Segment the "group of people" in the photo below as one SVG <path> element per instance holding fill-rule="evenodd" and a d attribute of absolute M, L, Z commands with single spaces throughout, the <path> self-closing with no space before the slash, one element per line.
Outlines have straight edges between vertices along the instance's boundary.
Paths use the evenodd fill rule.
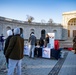
<path fill-rule="evenodd" d="M 40 37 L 40 39 L 38 41 L 35 35 L 34 36 L 34 32 L 33 31 L 30 35 L 28 42 L 30 43 L 30 51 L 29 56 L 30 58 L 34 58 L 34 53 L 35 47 L 41 47 L 41 48 L 45 47 L 49 47 L 49 35 L 47 33 L 45 39 L 42 38 L 44 37 Z"/>
<path fill-rule="evenodd" d="M 2 47 L 4 56 L 5 55 L 5 58 L 6 58 L 7 69 L 8 71 L 7 71 L 7 75 L 13 75 L 14 74 L 14 71 L 16 67 L 16 73 L 17 73 L 17 75 L 21 75 L 21 62 L 22 62 L 22 59 L 24 55 L 24 38 L 21 36 L 21 33 L 20 33 L 20 28 L 17 27 L 17 28 L 14 28 L 13 30 L 10 29 L 10 30 L 7 31 L 7 34 L 8 35 L 7 38 L 5 40 L 3 39 L 4 36 L 3 36 L 3 34 L 1 35 L 1 37 L 0 37 L 1 39 L 0 40 L 2 42 L 1 45 L 3 46 L 3 43 L 4 43 L 4 48 Z M 45 41 L 48 43 L 49 43 L 49 38 L 47 37 L 45 38 L 45 41 L 44 40 L 42 37 L 39 40 L 38 42 L 36 36 L 34 35 L 34 32 L 31 32 L 30 36 L 28 40 L 29 43 L 30 43 L 30 53 L 29 53 L 29 56 L 30 58 L 34 58 L 34 50 L 36 46 L 43 47 L 44 45 L 46 46 Z M 5 41 L 5 43 L 4 42 Z"/>
<path fill-rule="evenodd" d="M 22 59 L 24 55 L 23 52 L 24 54 L 24 39 L 20 34 L 20 28 L 16 27 L 18 28 L 16 28 L 12 31 L 13 30 L 8 30 L 7 33 L 8 37 L 6 38 L 4 50 L 4 54 L 6 58 L 7 66 L 8 70 L 7 75 L 13 75 L 15 67 L 16 69 L 16 71 L 17 75 L 21 75 L 21 65 Z M 47 33 L 45 38 L 44 40 L 42 36 L 37 42 L 37 39 L 35 35 L 34 36 L 34 32 L 31 32 L 30 36 L 28 40 L 28 41 L 30 44 L 30 51 L 29 56 L 30 58 L 34 58 L 34 51 L 36 46 L 43 47 L 47 47 L 45 46 L 49 47 L 49 37 Z M 73 40 L 73 48 L 75 51 L 75 55 L 76 53 L 76 36 Z M 0 39 L 1 42 L 2 40 L 2 46 L 4 41 L 5 40 Z M 2 36 L 1 39 L 3 36 L 2 34 Z"/>
<path fill-rule="evenodd" d="M 8 72 L 7 70 L 7 75 L 14 75 L 14 70 L 16 67 L 16 71 L 17 75 L 21 75 L 21 62 L 23 57 L 24 45 L 24 40 L 20 35 L 20 28 L 16 28 L 12 31 L 13 30 L 8 30 L 7 33 L 8 36 L 5 41 L 4 54 L 6 58 L 7 66 Z"/>
<path fill-rule="evenodd" d="M 17 75 L 21 75 L 21 65 L 22 59 L 24 55 L 24 39 L 21 35 L 20 32 L 20 28 L 16 27 L 18 28 L 14 28 L 13 32 L 11 29 L 7 31 L 7 35 L 9 36 L 5 39 L 5 44 L 3 52 L 5 56 L 7 65 L 7 71 L 8 69 L 7 74 L 8 75 L 13 75 L 14 73 L 15 68 L 16 70 Z M 44 40 L 42 36 L 39 40 L 38 42 L 37 39 L 35 35 L 34 36 L 34 32 L 31 32 L 30 36 L 28 40 L 28 41 L 30 44 L 30 51 L 29 56 L 30 58 L 34 58 L 34 51 L 36 46 L 42 47 L 47 46 L 49 42 L 49 38 L 47 34 L 44 42 Z"/>

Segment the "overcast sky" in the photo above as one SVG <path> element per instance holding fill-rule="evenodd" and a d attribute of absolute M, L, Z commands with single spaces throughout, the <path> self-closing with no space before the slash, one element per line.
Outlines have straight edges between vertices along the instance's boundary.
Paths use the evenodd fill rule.
<path fill-rule="evenodd" d="M 0 0 L 0 16 L 13 19 L 26 21 L 27 19 L 26 20 L 27 16 L 25 15 L 29 15 L 34 17 L 34 22 L 41 22 L 42 19 L 44 19 L 46 23 L 47 22 L 49 21 L 47 20 L 51 19 L 49 18 L 54 19 L 52 20 L 56 23 L 62 23 L 62 14 L 63 12 L 76 11 L 76 0 Z"/>

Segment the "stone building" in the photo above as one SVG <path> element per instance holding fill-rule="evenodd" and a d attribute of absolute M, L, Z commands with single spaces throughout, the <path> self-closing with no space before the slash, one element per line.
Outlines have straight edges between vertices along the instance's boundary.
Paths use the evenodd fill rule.
<path fill-rule="evenodd" d="M 33 31 L 35 34 L 38 40 L 41 36 L 45 38 L 45 35 L 48 33 L 54 32 L 55 34 L 55 39 L 61 40 L 65 40 L 69 37 L 73 37 L 76 36 L 76 11 L 71 11 L 73 12 L 66 12 L 62 14 L 63 19 L 63 23 L 62 24 L 52 23 L 37 23 L 35 22 L 29 23 L 25 21 L 21 21 L 7 18 L 3 17 L 0 17 L 0 34 L 2 34 L 7 37 L 7 35 L 6 31 L 10 29 L 14 29 L 15 27 L 19 27 L 21 29 L 21 33 L 23 33 L 24 37 L 24 39 L 28 39 L 30 35 L 31 32 Z"/>
<path fill-rule="evenodd" d="M 31 32 L 33 31 L 35 34 L 38 40 L 41 36 L 45 38 L 46 33 L 54 32 L 55 34 L 55 39 L 57 39 L 61 40 L 62 38 L 62 28 L 61 24 L 49 23 L 37 23 L 33 22 L 29 24 L 28 22 L 16 20 L 2 17 L 0 17 L 0 34 L 4 33 L 3 34 L 4 36 L 8 36 L 7 35 L 6 31 L 10 29 L 14 29 L 15 27 L 19 27 L 21 29 L 21 33 L 23 33 L 25 39 L 28 39 L 30 35 Z"/>
<path fill-rule="evenodd" d="M 64 35 L 63 39 L 65 39 L 69 37 L 70 38 L 74 38 L 72 37 L 76 36 L 76 11 L 72 11 L 70 12 L 65 12 L 62 14 L 63 18 L 63 24 L 62 22 L 63 28 L 63 35 Z"/>

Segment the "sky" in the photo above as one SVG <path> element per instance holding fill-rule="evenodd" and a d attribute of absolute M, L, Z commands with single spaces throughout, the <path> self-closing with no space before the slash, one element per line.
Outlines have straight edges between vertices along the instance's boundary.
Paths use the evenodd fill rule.
<path fill-rule="evenodd" d="M 0 0 L 0 16 L 13 19 L 24 21 L 27 21 L 27 15 L 34 17 L 34 20 L 32 21 L 37 22 L 41 22 L 41 20 L 44 20 L 46 24 L 49 20 L 50 19 L 52 19 L 54 23 L 62 23 L 62 13 L 66 12 L 75 11 L 76 11 L 76 0 Z"/>

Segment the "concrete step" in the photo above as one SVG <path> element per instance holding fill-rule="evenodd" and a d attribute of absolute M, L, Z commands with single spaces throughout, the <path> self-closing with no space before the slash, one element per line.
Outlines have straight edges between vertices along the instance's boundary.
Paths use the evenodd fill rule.
<path fill-rule="evenodd" d="M 59 41 L 60 46 L 61 48 L 68 47 L 73 47 L 73 43 L 72 40 L 69 40 L 65 41 Z"/>

